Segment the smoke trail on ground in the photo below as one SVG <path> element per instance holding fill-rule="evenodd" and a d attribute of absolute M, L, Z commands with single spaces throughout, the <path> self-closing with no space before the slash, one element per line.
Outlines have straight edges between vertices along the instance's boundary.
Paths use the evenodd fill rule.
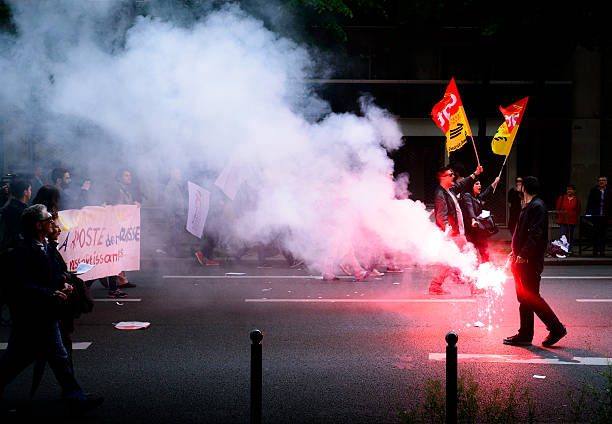
<path fill-rule="evenodd" d="M 0 68 L 5 81 L 0 90 L 0 107 L 6 143 L 35 137 L 50 153 L 65 158 L 67 162 L 104 174 L 120 160 L 145 178 L 155 179 L 160 171 L 200 164 L 213 181 L 230 162 L 244 181 L 235 200 L 224 199 L 225 207 L 234 211 L 220 220 L 225 237 L 247 243 L 276 240 L 316 269 L 323 270 L 328 263 L 339 264 L 354 251 L 362 262 L 377 262 L 393 256 L 398 260 L 420 264 L 447 263 L 472 272 L 476 259 L 472 249 L 462 254 L 431 221 L 423 203 L 409 199 L 396 200 L 396 187 L 389 177 L 394 165 L 386 154 L 402 145 L 401 133 L 392 115 L 376 106 L 372 99 L 362 98 L 360 115 L 331 113 L 329 105 L 302 82 L 311 77 L 317 59 L 307 49 L 266 29 L 262 23 L 231 3 L 187 24 L 168 19 L 160 2 L 145 18 L 130 1 L 87 1 L 29 2 L 13 1 L 17 35 L 4 35 L 1 41 Z"/>

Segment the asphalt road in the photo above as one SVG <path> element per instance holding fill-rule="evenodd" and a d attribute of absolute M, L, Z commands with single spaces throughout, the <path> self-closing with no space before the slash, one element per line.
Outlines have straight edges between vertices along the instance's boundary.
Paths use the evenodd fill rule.
<path fill-rule="evenodd" d="M 357 283 L 348 278 L 329 283 L 310 276 L 307 270 L 290 270 L 279 262 L 271 269 L 260 269 L 248 264 L 204 268 L 187 261 L 177 261 L 146 271 L 127 273 L 139 287 L 127 290 L 131 296 L 122 301 L 106 301 L 106 292 L 97 282 L 91 289 L 97 301 L 93 312 L 78 319 L 74 342 L 92 342 L 87 348 L 74 351 L 76 375 L 86 391 L 106 396 L 103 406 L 84 417 L 71 417 L 59 401 L 59 389 L 48 368 L 32 404 L 27 402 L 32 370 L 25 370 L 4 392 L 4 403 L 17 411 L 9 416 L 20 421 L 27 411 L 36 417 L 55 417 L 75 422 L 180 423 L 244 423 L 249 421 L 250 332 L 254 327 L 263 330 L 263 423 L 378 423 L 399 422 L 396 403 L 407 409 L 423 403 L 427 379 L 445 381 L 445 334 L 453 329 L 459 336 L 460 371 L 469 371 L 480 386 L 479 393 L 489 398 L 497 387 L 505 393 L 515 381 L 521 393 L 527 388 L 536 405 L 537 421 L 545 422 L 569 421 L 572 415 L 567 390 L 576 393 L 587 383 L 601 392 L 607 385 L 601 372 L 605 370 L 606 357 L 612 356 L 612 300 L 612 272 L 612 266 L 546 267 L 541 292 L 567 327 L 569 333 L 556 348 L 503 346 L 502 339 L 517 332 L 518 308 L 511 279 L 506 282 L 504 295 L 496 299 L 487 296 L 469 297 L 465 286 L 453 286 L 451 295 L 436 299 L 425 294 L 432 269 L 409 268 L 402 274 L 391 274 Z M 124 321 L 150 321 L 148 329 L 130 331 L 114 329 L 113 323 Z M 548 333 L 537 317 L 535 342 L 539 343 Z M 8 328 L 0 328 L 0 343 L 8 340 Z M 519 401 L 524 414 L 525 402 Z"/>

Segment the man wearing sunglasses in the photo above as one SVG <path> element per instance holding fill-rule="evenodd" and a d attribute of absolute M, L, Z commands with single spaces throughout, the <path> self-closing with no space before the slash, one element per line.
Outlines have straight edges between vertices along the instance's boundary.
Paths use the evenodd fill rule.
<path fill-rule="evenodd" d="M 474 173 L 458 182 L 454 183 L 455 175 L 453 171 L 450 167 L 446 166 L 439 169 L 437 175 L 439 184 L 436 188 L 434 196 L 435 208 L 435 220 L 436 224 L 441 230 L 449 233 L 455 242 L 460 247 L 466 243 L 465 236 L 464 222 L 460 207 L 456 196 L 464 192 L 473 183 L 475 176 L 480 174 L 484 168 L 479 165 Z M 437 295 L 448 294 L 443 290 L 442 285 L 447 276 L 452 275 L 452 268 L 447 266 L 439 266 L 435 276 L 431 281 L 428 294 Z M 475 288 L 471 287 L 472 294 L 475 294 Z"/>
<path fill-rule="evenodd" d="M 43 359 L 48 362 L 61 388 L 65 402 L 70 409 L 76 412 L 80 412 L 95 408 L 102 403 L 103 398 L 85 394 L 75 379 L 59 330 L 58 318 L 59 310 L 58 306 L 65 301 L 72 288 L 54 268 L 51 259 L 52 251 L 48 248 L 47 237 L 53 233 L 53 221 L 52 216 L 44 205 L 36 204 L 25 209 L 21 217 L 22 228 L 24 238 L 15 249 L 10 252 L 10 257 L 5 261 L 9 265 L 7 281 L 11 284 L 6 286 L 8 303 L 12 320 L 12 328 L 7 348 L 0 360 L 0 400 L 5 387 L 21 373 L 25 368 L 38 359 Z"/>

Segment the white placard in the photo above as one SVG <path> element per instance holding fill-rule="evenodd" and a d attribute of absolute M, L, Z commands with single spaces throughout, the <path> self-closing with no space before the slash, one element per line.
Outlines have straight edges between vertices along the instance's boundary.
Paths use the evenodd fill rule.
<path fill-rule="evenodd" d="M 199 186 L 189 181 L 188 183 L 189 201 L 189 206 L 186 227 L 187 231 L 197 237 L 202 238 L 204 227 L 209 210 L 210 202 L 210 192 Z"/>
<path fill-rule="evenodd" d="M 235 161 L 231 160 L 222 171 L 216 180 L 214 184 L 222 190 L 230 200 L 234 200 L 236 195 L 245 179 L 243 169 L 235 163 Z"/>

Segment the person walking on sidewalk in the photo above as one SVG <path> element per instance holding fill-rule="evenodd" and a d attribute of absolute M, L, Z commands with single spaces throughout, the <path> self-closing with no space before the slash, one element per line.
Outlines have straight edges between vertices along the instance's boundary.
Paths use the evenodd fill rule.
<path fill-rule="evenodd" d="M 503 340 L 503 344 L 524 346 L 531 345 L 534 334 L 534 312 L 539 317 L 549 330 L 549 334 L 541 344 L 546 347 L 552 346 L 567 334 L 567 330 L 547 303 L 540 295 L 540 284 L 548 238 L 548 212 L 543 200 L 538 197 L 540 187 L 538 179 L 532 176 L 523 178 L 523 187 L 525 206 L 520 214 L 512 240 L 512 251 L 509 256 L 519 306 L 520 326 L 518 333 Z"/>

